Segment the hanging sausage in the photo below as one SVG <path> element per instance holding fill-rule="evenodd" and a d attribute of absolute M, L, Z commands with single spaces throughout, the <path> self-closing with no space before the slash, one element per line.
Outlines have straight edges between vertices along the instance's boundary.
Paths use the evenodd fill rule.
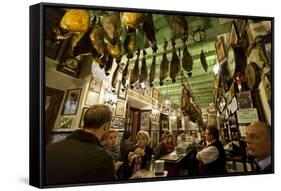
<path fill-rule="evenodd" d="M 143 54 L 142 63 L 140 75 L 139 80 L 140 83 L 145 82 L 147 81 L 148 73 L 147 68 L 145 54 L 146 56 L 146 52 L 147 51 L 143 50 Z"/>
<path fill-rule="evenodd" d="M 178 56 L 177 55 L 175 46 L 176 42 L 175 44 L 175 40 L 173 37 L 172 41 L 173 51 L 170 67 L 170 78 L 171 78 L 173 83 L 177 82 L 176 81 L 177 74 L 179 73 L 181 67 L 180 65 L 180 61 Z"/>
<path fill-rule="evenodd" d="M 204 54 L 203 50 L 201 50 L 200 57 L 201 64 L 205 71 L 206 73 L 208 69 L 208 66 L 205 55 Z"/>
<path fill-rule="evenodd" d="M 168 43 L 165 39 L 164 42 L 164 50 L 161 63 L 160 66 L 160 83 L 159 83 L 161 87 L 164 83 L 162 82 L 168 77 L 169 73 L 169 62 L 167 58 L 167 54 L 166 51 Z"/>
<path fill-rule="evenodd" d="M 178 36 L 182 38 L 184 42 L 185 41 L 186 41 L 188 37 L 188 24 L 184 16 L 176 15 L 167 15 L 166 18 L 171 29 L 174 32 L 175 36 Z"/>
<path fill-rule="evenodd" d="M 127 52 L 127 56 L 129 59 L 133 58 L 136 46 L 136 30 L 132 30 L 134 31 L 129 32 L 131 33 L 127 32 L 124 42 L 124 47 L 126 54 Z"/>
<path fill-rule="evenodd" d="M 119 40 L 119 39 L 121 32 L 122 28 L 121 30 L 120 13 L 118 12 L 114 12 L 110 14 L 108 13 L 102 13 L 100 16 L 101 24 L 105 33 L 106 36 L 110 43 L 110 44 L 115 45 Z"/>
<path fill-rule="evenodd" d="M 146 36 L 151 44 L 151 46 L 154 52 L 158 51 L 157 50 L 157 46 L 155 33 L 155 29 L 153 21 L 153 17 L 151 13 L 149 13 L 145 15 L 143 25 L 143 31 L 145 32 Z"/>
<path fill-rule="evenodd" d="M 187 71 L 188 72 L 188 76 L 190 77 L 192 76 L 192 72 L 193 62 L 192 58 L 187 48 L 187 46 L 184 40 L 183 56 L 182 57 L 182 65 L 183 69 Z"/>
<path fill-rule="evenodd" d="M 155 78 L 156 68 L 156 52 L 153 52 L 153 57 L 151 67 L 150 66 L 149 81 L 150 87 L 153 87 L 153 83 Z"/>
<path fill-rule="evenodd" d="M 137 51 L 137 56 L 133 70 L 132 69 L 131 73 L 130 82 L 131 88 L 132 90 L 138 81 L 139 79 L 139 60 L 140 50 Z"/>
<path fill-rule="evenodd" d="M 127 83 L 129 74 L 128 70 L 129 72 L 129 59 L 127 59 L 127 62 L 122 74 L 122 81 L 121 79 L 122 87 L 122 91 L 126 91 L 125 90 L 127 87 Z"/>

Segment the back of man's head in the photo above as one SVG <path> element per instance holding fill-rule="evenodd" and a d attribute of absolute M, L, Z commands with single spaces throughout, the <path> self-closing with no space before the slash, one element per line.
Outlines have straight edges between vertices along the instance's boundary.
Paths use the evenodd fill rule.
<path fill-rule="evenodd" d="M 108 122 L 111 122 L 112 118 L 112 112 L 108 106 L 102 104 L 98 104 L 90 107 L 86 112 L 83 119 L 84 123 L 84 128 L 93 128 L 97 129 L 101 127 L 104 124 Z"/>

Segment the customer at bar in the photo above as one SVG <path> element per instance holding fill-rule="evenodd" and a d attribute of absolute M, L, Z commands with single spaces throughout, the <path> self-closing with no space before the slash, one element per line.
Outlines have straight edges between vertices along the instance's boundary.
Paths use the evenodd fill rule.
<path fill-rule="evenodd" d="M 129 131 L 125 131 L 123 134 L 122 140 L 120 144 L 120 153 L 121 157 L 120 155 L 122 161 L 128 160 L 127 159 L 129 150 L 133 148 L 134 146 L 132 141 L 131 140 L 131 133 Z"/>
<path fill-rule="evenodd" d="M 167 138 L 168 138 L 166 134 L 162 134 L 161 136 L 161 140 L 158 144 L 155 150 L 155 158 L 156 160 L 161 158 L 163 156 L 169 153 L 166 152 L 165 144 L 167 143 Z"/>
<path fill-rule="evenodd" d="M 196 159 L 199 161 L 199 174 L 202 175 L 221 174 L 225 174 L 226 172 L 226 157 L 224 149 L 222 144 L 219 140 L 219 132 L 217 128 L 213 126 L 208 126 L 205 132 L 207 145 L 204 149 L 197 153 Z"/>
<path fill-rule="evenodd" d="M 257 166 L 256 170 L 259 171 L 268 172 L 272 172 L 271 155 L 271 126 L 270 126 L 263 122 L 255 122 L 251 124 L 245 129 L 246 137 L 247 151 L 249 155 L 255 157 L 255 158 L 257 162 Z"/>
<path fill-rule="evenodd" d="M 166 142 L 165 147 L 166 153 L 170 153 L 174 151 L 175 149 L 174 139 L 172 134 L 168 134 L 167 137 L 167 144 Z"/>
<path fill-rule="evenodd" d="M 118 143 L 118 131 L 114 130 L 115 129 L 110 129 L 106 135 L 105 136 L 105 143 L 104 147 L 111 153 L 114 159 L 115 163 L 115 169 L 118 170 L 120 166 L 123 162 L 120 161 L 120 147 Z"/>
<path fill-rule="evenodd" d="M 129 151 L 128 156 L 128 161 L 130 168 L 130 175 L 132 175 L 139 170 L 149 168 L 149 165 L 152 157 L 153 151 L 153 149 L 149 146 L 150 138 L 148 131 L 140 130 L 137 134 L 136 138 L 137 142 L 135 146 Z"/>
<path fill-rule="evenodd" d="M 102 181 L 109 181 L 116 180 L 114 161 L 110 153 L 101 146 L 100 142 L 108 131 L 111 125 L 112 113 L 109 107 L 105 105 L 94 105 L 87 110 L 83 118 L 84 124 L 84 128 L 74 132 L 64 140 L 47 146 L 46 151 L 46 164 L 45 168 L 46 172 L 46 176 L 45 183 L 49 185 L 56 184 L 61 184 L 82 183 Z"/>

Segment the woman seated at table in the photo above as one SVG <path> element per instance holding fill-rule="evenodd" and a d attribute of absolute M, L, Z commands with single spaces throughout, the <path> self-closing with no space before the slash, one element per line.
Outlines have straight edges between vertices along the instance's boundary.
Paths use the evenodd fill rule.
<path fill-rule="evenodd" d="M 168 134 L 167 139 L 167 144 L 166 142 L 165 147 L 166 153 L 170 153 L 174 151 L 175 149 L 175 145 L 173 139 L 173 135 L 172 134 Z"/>
<path fill-rule="evenodd" d="M 150 138 L 149 133 L 146 131 L 140 130 L 137 135 L 136 138 L 137 142 L 135 146 L 129 151 L 128 156 L 128 162 L 130 169 L 130 176 L 134 174 L 136 172 L 141 169 L 149 168 L 149 167 L 153 152 L 153 149 L 149 146 Z"/>
<path fill-rule="evenodd" d="M 156 160 L 161 158 L 163 156 L 169 153 L 166 152 L 165 143 L 166 145 L 167 141 L 168 138 L 166 134 L 162 134 L 161 138 L 161 142 L 159 142 L 155 150 L 155 158 Z"/>

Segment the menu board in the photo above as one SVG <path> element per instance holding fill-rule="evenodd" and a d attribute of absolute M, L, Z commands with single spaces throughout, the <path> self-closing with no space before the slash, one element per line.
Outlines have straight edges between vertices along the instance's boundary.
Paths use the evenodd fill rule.
<path fill-rule="evenodd" d="M 254 122 L 259 121 L 258 115 L 257 113 L 257 109 L 255 108 L 249 108 L 247 109 L 241 109 L 237 110 L 237 116 L 239 125 L 240 124 L 250 123 Z"/>

